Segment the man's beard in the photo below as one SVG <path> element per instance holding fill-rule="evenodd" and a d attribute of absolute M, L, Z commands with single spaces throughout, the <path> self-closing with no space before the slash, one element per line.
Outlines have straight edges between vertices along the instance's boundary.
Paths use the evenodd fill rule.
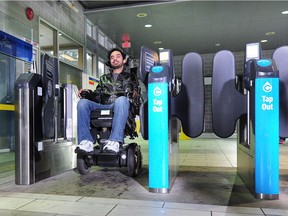
<path fill-rule="evenodd" d="M 111 63 L 111 68 L 114 69 L 118 69 L 122 67 L 123 65 L 124 64 L 120 64 L 116 66 L 113 66 Z"/>

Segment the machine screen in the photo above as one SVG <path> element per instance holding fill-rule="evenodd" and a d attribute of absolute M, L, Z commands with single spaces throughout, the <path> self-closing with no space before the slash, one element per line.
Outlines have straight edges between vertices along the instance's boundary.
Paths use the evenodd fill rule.
<path fill-rule="evenodd" d="M 261 56 L 260 51 L 261 53 L 260 43 L 251 43 L 246 45 L 246 61 L 247 61 L 251 59 L 255 59 L 257 60 L 261 58 Z"/>
<path fill-rule="evenodd" d="M 164 65 L 165 64 L 169 66 L 170 66 L 170 67 L 172 70 L 173 72 L 173 55 L 172 50 L 168 49 L 163 49 L 165 50 L 161 50 L 159 54 L 160 58 L 160 64 Z"/>
<path fill-rule="evenodd" d="M 169 60 L 169 53 L 167 52 L 160 52 L 160 61 L 163 62 L 168 62 Z"/>

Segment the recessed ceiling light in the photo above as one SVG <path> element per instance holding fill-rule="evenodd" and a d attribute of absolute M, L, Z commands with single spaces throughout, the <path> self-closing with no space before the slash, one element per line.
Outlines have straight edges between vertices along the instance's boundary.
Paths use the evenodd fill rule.
<path fill-rule="evenodd" d="M 215 46 L 220 46 L 221 44 L 220 43 L 216 43 Z"/>
<path fill-rule="evenodd" d="M 152 25 L 150 24 L 146 24 L 145 27 L 148 28 L 152 27 Z"/>
<path fill-rule="evenodd" d="M 147 16 L 147 14 L 145 13 L 138 13 L 137 16 L 138 18 L 142 18 Z"/>
<path fill-rule="evenodd" d="M 287 11 L 283 11 L 282 13 L 283 15 L 287 15 L 288 13 L 288 9 Z"/>
<path fill-rule="evenodd" d="M 154 44 L 161 44 L 163 42 L 159 41 L 154 41 Z"/>
<path fill-rule="evenodd" d="M 271 32 L 273 31 L 269 32 L 266 32 L 265 35 L 270 36 L 275 34 L 275 32 Z"/>
<path fill-rule="evenodd" d="M 269 41 L 265 39 L 263 40 L 259 41 L 262 43 L 265 43 Z"/>

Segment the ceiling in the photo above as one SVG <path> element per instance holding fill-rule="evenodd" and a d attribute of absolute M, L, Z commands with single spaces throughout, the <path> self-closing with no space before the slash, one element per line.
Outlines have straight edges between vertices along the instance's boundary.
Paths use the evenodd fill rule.
<path fill-rule="evenodd" d="M 139 58 L 141 45 L 156 50 L 161 47 L 171 49 L 174 55 L 184 55 L 189 52 L 197 52 L 201 54 L 210 53 L 214 53 L 220 50 L 227 49 L 235 52 L 240 51 L 244 51 L 247 43 L 259 42 L 265 39 L 268 41 L 261 44 L 263 50 L 274 49 L 280 46 L 288 44 L 288 15 L 283 15 L 281 12 L 288 9 L 288 1 L 144 1 L 78 1 L 84 6 L 86 17 L 96 25 L 121 48 L 123 35 L 128 35 L 131 43 L 131 48 L 125 49 L 133 58 Z M 147 17 L 139 18 L 136 16 L 140 13 L 146 13 Z M 152 28 L 145 28 L 144 24 L 151 24 Z M 272 35 L 266 35 L 267 32 L 276 32 Z M 161 41 L 161 44 L 155 44 L 155 41 Z"/>

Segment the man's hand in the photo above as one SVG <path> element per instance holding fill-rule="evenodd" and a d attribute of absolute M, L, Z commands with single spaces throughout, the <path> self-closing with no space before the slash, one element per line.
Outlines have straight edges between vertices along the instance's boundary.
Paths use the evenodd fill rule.
<path fill-rule="evenodd" d="M 132 98 L 134 98 L 138 96 L 139 96 L 138 92 L 134 90 L 132 96 Z"/>
<path fill-rule="evenodd" d="M 85 98 L 85 95 L 86 97 L 89 92 L 90 91 L 92 90 L 84 89 L 80 89 L 78 92 L 78 97 L 81 98 Z"/>

